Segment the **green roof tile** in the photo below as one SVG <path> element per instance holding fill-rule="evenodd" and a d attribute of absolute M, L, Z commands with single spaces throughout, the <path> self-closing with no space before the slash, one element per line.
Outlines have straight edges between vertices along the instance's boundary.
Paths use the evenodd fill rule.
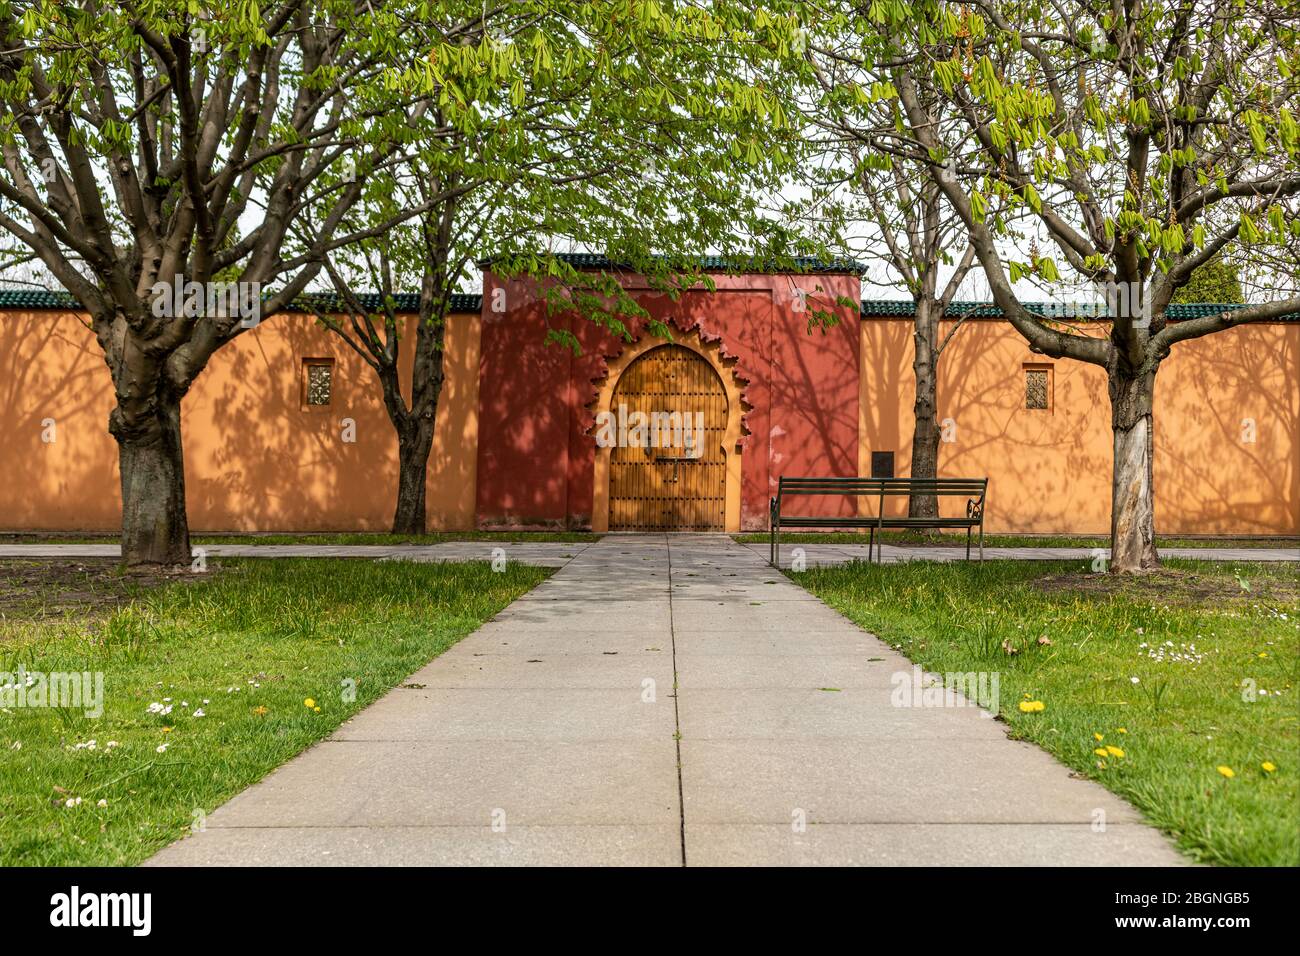
<path fill-rule="evenodd" d="M 68 293 L 38 290 L 0 290 L 0 309 L 15 310 L 78 310 L 79 306 L 75 299 Z M 451 313 L 477 313 L 481 311 L 482 296 L 478 294 L 459 294 L 453 294 L 450 305 Z M 398 311 L 411 313 L 418 311 L 419 293 L 400 293 L 395 296 Z M 327 307 L 337 309 L 341 300 L 335 293 L 320 293 L 312 296 Z M 366 309 L 378 309 L 381 299 L 378 293 L 363 293 L 358 296 Z M 287 312 L 304 313 L 309 311 L 305 304 L 290 306 Z"/>
<path fill-rule="evenodd" d="M 889 300 L 875 299 L 862 301 L 861 312 L 862 317 L 883 318 L 909 318 L 915 315 L 916 306 L 913 300 Z M 1177 321 L 1217 314 L 1221 312 L 1246 308 L 1243 304 L 1193 303 L 1171 303 L 1166 310 L 1167 318 Z M 964 316 L 982 319 L 1000 319 L 1004 316 L 1001 308 L 992 302 L 955 301 L 950 304 L 945 314 L 950 319 Z M 1067 311 L 1062 317 L 1091 318 L 1102 320 L 1109 318 L 1106 305 L 1100 303 L 1081 307 L 1072 317 Z M 1036 302 L 1024 303 L 1026 310 L 1041 316 L 1053 304 Z M 1277 321 L 1300 321 L 1300 313 L 1280 317 Z"/>

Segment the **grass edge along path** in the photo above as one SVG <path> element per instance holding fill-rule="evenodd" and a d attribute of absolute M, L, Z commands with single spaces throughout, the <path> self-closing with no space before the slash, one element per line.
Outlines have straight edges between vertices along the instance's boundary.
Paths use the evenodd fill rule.
<path fill-rule="evenodd" d="M 512 563 L 498 573 L 487 563 L 360 562 L 343 559 L 222 560 L 206 580 L 168 584 L 115 611 L 94 616 L 2 622 L 8 632 L 0 643 L 0 673 L 104 673 L 103 715 L 96 719 L 75 708 L 12 707 L 0 712 L 0 865 L 126 865 L 138 863 L 204 821 L 204 815 L 313 744 L 550 575 L 551 570 Z"/>
<path fill-rule="evenodd" d="M 1081 776 L 1093 779 L 1130 802 L 1195 861 L 1223 865 L 1300 865 L 1300 611 L 1294 598 L 1295 565 L 1239 564 L 1219 567 L 1208 562 L 1169 561 L 1171 579 L 1242 584 L 1241 599 L 1221 597 L 1180 604 L 1170 585 L 1168 601 L 1156 596 L 1162 586 L 1152 580 L 1140 597 L 1125 592 L 1088 594 L 1067 587 L 1085 577 L 1088 566 L 1075 562 L 1000 561 L 981 564 L 918 562 L 883 566 L 858 563 L 786 573 L 827 604 L 900 651 L 928 673 L 998 673 L 1000 713 L 1012 736 L 1041 746 Z M 1283 603 L 1258 597 L 1270 579 L 1289 583 Z"/>

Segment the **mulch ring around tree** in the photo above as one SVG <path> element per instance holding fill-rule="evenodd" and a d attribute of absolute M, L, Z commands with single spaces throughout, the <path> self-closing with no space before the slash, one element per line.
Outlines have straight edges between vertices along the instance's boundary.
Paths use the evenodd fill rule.
<path fill-rule="evenodd" d="M 1102 599 L 1114 596 L 1150 600 L 1152 604 L 1180 606 L 1222 604 L 1238 605 L 1264 602 L 1271 605 L 1294 604 L 1300 601 L 1300 578 L 1295 564 L 1279 562 L 1276 568 L 1270 567 L 1262 572 L 1255 568 L 1246 569 L 1227 563 L 1210 571 L 1181 569 L 1165 567 L 1143 574 L 1075 573 L 1044 576 L 1031 582 L 1035 588 L 1048 594 Z"/>
<path fill-rule="evenodd" d="M 198 574 L 185 567 L 170 569 L 124 570 L 116 558 L 77 558 L 73 559 L 0 559 L 0 620 L 14 622 L 62 617 L 76 617 L 111 611 L 162 585 L 174 582 L 203 580 L 217 569 L 210 563 L 207 574 Z"/>

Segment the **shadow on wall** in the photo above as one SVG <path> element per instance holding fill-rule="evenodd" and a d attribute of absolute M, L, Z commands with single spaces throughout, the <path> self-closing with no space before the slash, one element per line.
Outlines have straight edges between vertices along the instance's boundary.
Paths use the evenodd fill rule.
<path fill-rule="evenodd" d="M 194 528 L 337 530 L 386 530 L 390 525 L 396 490 L 396 436 L 380 399 L 378 382 L 372 370 L 340 338 L 319 327 L 307 316 L 291 314 L 271 317 L 221 350 L 187 396 L 185 412 L 189 515 Z M 333 359 L 330 405 L 322 406 L 304 404 L 304 359 Z"/>
<path fill-rule="evenodd" d="M 384 410 L 375 373 L 336 336 L 317 326 L 310 315 L 272 316 L 219 351 L 195 383 L 183 404 L 188 513 L 193 530 L 386 530 L 391 524 L 397 473 L 396 436 Z M 46 312 L 6 313 L 0 325 L 0 528 L 115 531 L 121 524 L 116 444 L 106 429 L 113 403 L 111 378 L 94 337 L 76 314 Z M 472 477 L 472 455 L 456 455 L 466 435 L 457 433 L 442 442 L 438 466 L 431 466 L 430 513 L 436 514 L 443 498 L 466 498 Z M 334 359 L 331 405 L 310 408 L 303 403 L 303 359 Z M 473 427 L 473 415 L 450 415 L 454 432 Z M 409 388 L 410 355 L 405 357 L 404 387 Z M 41 422 L 53 418 L 53 432 Z"/>
<path fill-rule="evenodd" d="M 1300 325 L 1277 325 L 1234 329 L 1198 340 L 1199 348 L 1175 347 L 1161 369 L 1156 385 L 1155 478 L 1157 493 L 1157 527 L 1167 532 L 1234 532 L 1261 534 L 1300 534 Z"/>
<path fill-rule="evenodd" d="M 12 528 L 40 527 L 55 530 L 116 529 L 120 524 L 120 489 L 116 443 L 108 432 L 108 418 L 113 406 L 111 377 L 92 334 L 73 316 L 43 311 L 4 313 L 0 331 L 0 526 Z"/>
<path fill-rule="evenodd" d="M 574 397 L 569 387 L 572 351 L 546 341 L 548 330 L 574 331 L 572 317 L 566 314 L 547 316 L 545 304 L 529 297 L 526 282 L 514 280 L 504 283 L 505 301 L 511 304 L 510 312 L 496 314 L 485 308 L 481 328 L 476 512 L 480 524 L 495 526 L 562 527 L 566 525 L 568 452 L 570 423 L 575 414 Z M 494 275 L 484 273 L 484 303 L 495 301 L 492 290 L 503 285 Z"/>
<path fill-rule="evenodd" d="M 941 477 L 989 477 L 988 531 L 1109 533 L 1113 433 L 1104 370 L 1084 363 L 1035 355 L 1009 324 L 971 320 L 960 329 L 939 361 L 938 412 L 946 439 L 938 448 Z M 1156 377 L 1154 479 L 1157 527 L 1161 533 L 1296 534 L 1300 529 L 1300 482 L 1295 461 L 1300 450 L 1300 391 L 1296 370 L 1300 325 L 1283 323 L 1243 327 L 1176 346 Z M 911 330 L 908 322 L 866 320 L 863 325 L 866 413 L 864 435 L 870 449 L 896 449 L 898 474 L 907 475 L 911 453 L 913 387 Z M 1026 408 L 1025 366 L 1050 369 L 1048 409 Z M 945 514 L 964 506 L 956 499 L 941 503 Z M 891 401 L 891 374 L 903 385 Z M 1254 443 L 1242 440 L 1253 426 Z"/>

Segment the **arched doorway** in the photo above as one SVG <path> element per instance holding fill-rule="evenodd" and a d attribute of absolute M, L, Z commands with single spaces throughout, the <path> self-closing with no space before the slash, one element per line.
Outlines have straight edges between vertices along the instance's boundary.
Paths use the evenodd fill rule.
<path fill-rule="evenodd" d="M 672 344 L 655 347 L 634 360 L 618 379 L 609 406 L 608 428 L 611 439 L 609 465 L 609 531 L 723 531 L 725 527 L 727 460 L 725 445 L 729 408 L 725 387 L 708 360 L 690 349 Z"/>

